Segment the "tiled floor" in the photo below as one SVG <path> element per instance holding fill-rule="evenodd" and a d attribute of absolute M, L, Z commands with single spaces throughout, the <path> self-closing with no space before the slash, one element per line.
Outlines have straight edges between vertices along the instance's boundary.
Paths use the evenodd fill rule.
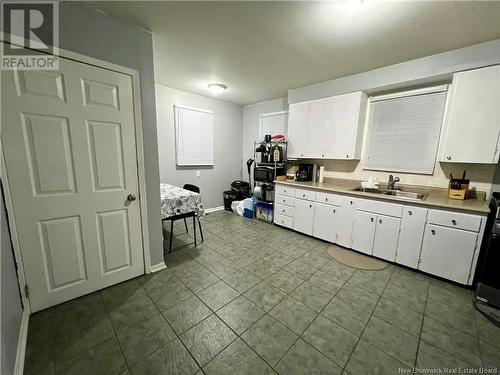
<path fill-rule="evenodd" d="M 399 368 L 470 367 L 495 367 L 500 365 L 500 331 L 473 309 L 470 291 L 394 265 L 383 271 L 356 271 L 332 260 L 325 255 L 326 243 L 274 226 L 223 212 L 216 212 L 203 219 L 205 242 L 196 248 L 184 244 L 191 239 L 184 233 L 183 222 L 176 223 L 174 247 L 185 245 L 166 257 L 167 270 L 138 278 L 34 315 L 30 321 L 25 374 L 81 374 L 90 375 L 113 374 L 274 374 L 400 374 Z"/>

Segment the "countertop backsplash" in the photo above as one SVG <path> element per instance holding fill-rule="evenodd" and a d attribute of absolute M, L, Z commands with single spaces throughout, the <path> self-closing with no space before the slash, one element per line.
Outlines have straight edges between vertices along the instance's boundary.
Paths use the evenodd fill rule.
<path fill-rule="evenodd" d="M 470 179 L 470 189 L 486 192 L 487 199 L 489 199 L 496 168 L 500 168 L 500 165 L 457 163 L 444 163 L 436 162 L 434 173 L 430 175 L 414 174 L 399 172 L 379 171 L 363 169 L 363 160 L 309 160 L 302 161 L 305 163 L 314 163 L 325 166 L 324 178 L 334 178 L 356 180 L 366 180 L 371 176 L 381 182 L 387 182 L 389 174 L 400 177 L 400 184 L 425 186 L 443 188 L 447 188 L 450 173 L 455 177 L 461 177 L 464 170 L 467 170 L 467 178 Z M 301 162 L 297 161 L 297 164 Z"/>

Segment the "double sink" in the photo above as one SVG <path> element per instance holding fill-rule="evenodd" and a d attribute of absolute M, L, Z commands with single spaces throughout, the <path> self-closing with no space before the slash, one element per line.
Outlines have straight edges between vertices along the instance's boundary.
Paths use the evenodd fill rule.
<path fill-rule="evenodd" d="M 428 196 L 428 194 L 413 192 L 403 191 L 399 189 L 389 190 L 384 189 L 372 188 L 357 187 L 351 191 L 356 191 L 383 195 L 392 196 L 403 199 L 424 201 Z"/>

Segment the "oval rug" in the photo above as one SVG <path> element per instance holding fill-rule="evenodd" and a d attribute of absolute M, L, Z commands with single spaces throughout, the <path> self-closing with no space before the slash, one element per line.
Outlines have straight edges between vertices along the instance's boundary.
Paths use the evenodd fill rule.
<path fill-rule="evenodd" d="M 330 245 L 327 250 L 328 255 L 337 261 L 347 266 L 364 270 L 382 270 L 388 267 L 390 264 L 384 261 L 368 256 L 364 255 L 352 250 L 343 248 L 335 245 Z"/>

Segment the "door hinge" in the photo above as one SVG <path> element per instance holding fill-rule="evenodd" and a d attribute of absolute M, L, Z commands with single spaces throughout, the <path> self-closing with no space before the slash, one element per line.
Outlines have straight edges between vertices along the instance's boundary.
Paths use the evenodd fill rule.
<path fill-rule="evenodd" d="M 28 298 L 29 298 L 29 288 L 27 284 L 26 283 L 24 287 L 25 297 Z"/>

